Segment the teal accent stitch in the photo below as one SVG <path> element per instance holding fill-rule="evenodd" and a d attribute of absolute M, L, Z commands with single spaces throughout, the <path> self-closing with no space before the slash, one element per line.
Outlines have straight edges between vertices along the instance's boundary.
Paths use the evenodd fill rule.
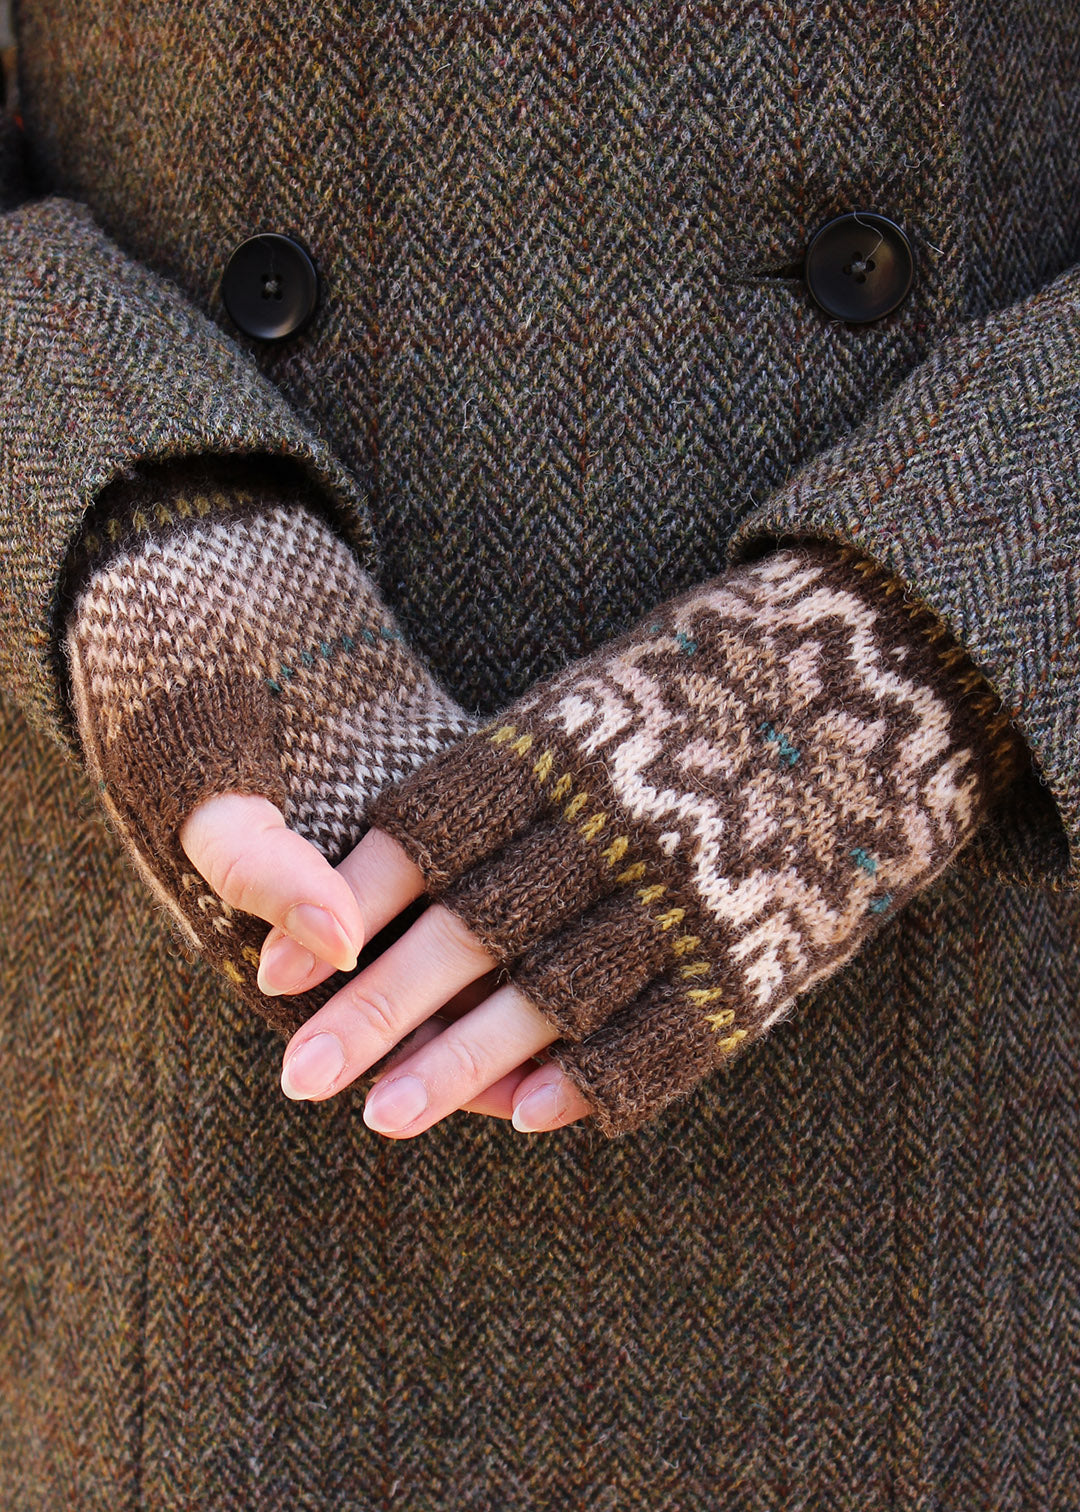
<path fill-rule="evenodd" d="M 849 853 L 855 859 L 856 864 L 871 875 L 876 874 L 878 864 L 876 858 L 870 855 L 861 848 L 856 848 Z"/>
<path fill-rule="evenodd" d="M 662 628 L 661 624 L 658 622 L 652 624 L 649 628 L 651 633 L 658 633 Z"/>
<path fill-rule="evenodd" d="M 676 633 L 676 638 L 682 650 L 688 654 L 694 654 L 697 649 L 697 642 L 686 635 L 685 632 L 680 631 Z"/>
<path fill-rule="evenodd" d="M 892 894 L 886 894 L 882 897 L 877 899 L 871 900 L 868 906 L 871 911 L 880 914 L 886 912 L 892 901 Z"/>
<path fill-rule="evenodd" d="M 332 660 L 339 648 L 350 654 L 356 649 L 356 640 L 348 634 L 342 634 L 337 642 L 319 641 L 318 652 L 325 660 Z M 297 660 L 305 667 L 315 666 L 316 656 L 307 650 L 299 652 Z M 283 664 L 279 669 L 278 677 L 285 681 L 292 679 L 297 671 L 295 667 Z M 368 643 L 373 644 L 378 640 L 373 630 L 368 627 L 361 627 L 359 632 Z M 398 632 L 381 626 L 381 632 L 385 639 L 402 640 L 401 636 Z M 265 680 L 274 694 L 281 694 L 281 685 L 272 678 L 266 676 Z"/>
<path fill-rule="evenodd" d="M 764 740 L 778 744 L 778 754 L 782 757 L 787 757 L 789 766 L 794 766 L 800 758 L 800 751 L 789 743 L 786 737 L 766 720 L 758 728 Z"/>

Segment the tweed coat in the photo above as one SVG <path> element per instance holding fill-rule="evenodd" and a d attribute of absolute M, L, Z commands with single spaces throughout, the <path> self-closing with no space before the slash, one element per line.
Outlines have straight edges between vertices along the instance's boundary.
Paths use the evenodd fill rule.
<path fill-rule="evenodd" d="M 26 0 L 17 8 L 18 96 L 3 134 L 0 233 L 0 1024 L 0 1503 L 15 1510 L 544 1509 L 1075 1509 L 1080 1468 L 1080 434 L 1080 2 L 962 0 L 882 5 L 725 0 L 721 5 L 392 4 Z M 885 563 L 941 614 L 1013 710 L 1032 762 L 1010 810 L 760 1046 L 642 1131 L 607 1142 L 585 1123 L 542 1137 L 460 1113 L 411 1142 L 373 1135 L 354 1096 L 293 1105 L 276 1088 L 281 1042 L 182 950 L 110 835 L 79 760 L 60 653 L 65 560 L 108 480 L 137 465 L 205 452 L 269 453 L 305 471 L 445 687 L 485 713 L 626 626 L 652 603 L 790 535 L 850 541 Z M 916 283 L 895 313 L 865 326 L 830 319 L 808 296 L 800 260 L 814 228 L 850 208 L 890 215 L 913 240 Z M 237 242 L 268 229 L 306 245 L 322 280 L 315 319 L 291 342 L 259 343 L 231 323 L 220 275 Z"/>

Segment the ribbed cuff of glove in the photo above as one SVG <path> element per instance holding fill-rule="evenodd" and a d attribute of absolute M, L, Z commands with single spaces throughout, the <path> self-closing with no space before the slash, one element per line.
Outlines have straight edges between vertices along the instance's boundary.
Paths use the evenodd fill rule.
<path fill-rule="evenodd" d="M 72 567 L 66 647 L 72 699 L 87 765 L 115 829 L 140 873 L 177 925 L 185 943 L 214 964 L 269 1023 L 288 1036 L 342 983 L 340 974 L 301 997 L 266 998 L 255 985 L 261 944 L 270 926 L 219 901 L 188 862 L 177 837 L 184 820 L 201 801 L 220 792 L 264 795 L 280 808 L 287 822 L 337 865 L 368 828 L 364 809 L 373 796 L 476 726 L 437 684 L 408 646 L 372 581 L 310 501 L 276 490 L 268 477 L 253 487 L 217 485 L 214 470 L 178 469 L 150 493 L 139 479 L 113 493 L 111 512 L 84 536 Z"/>
<path fill-rule="evenodd" d="M 813 542 L 738 568 L 659 607 L 641 625 L 547 680 L 485 726 L 379 797 L 368 810 L 371 822 L 397 838 L 424 873 L 430 891 L 467 924 L 562 1036 L 549 1052 L 582 1092 L 609 1138 L 638 1128 L 788 1014 L 795 997 L 837 970 L 880 925 L 947 866 L 1027 759 L 990 687 L 928 609 L 905 600 L 902 585 L 850 550 Z"/>

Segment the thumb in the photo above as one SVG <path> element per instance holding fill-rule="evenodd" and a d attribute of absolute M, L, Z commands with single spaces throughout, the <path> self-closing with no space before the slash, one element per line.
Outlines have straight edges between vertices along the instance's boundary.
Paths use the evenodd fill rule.
<path fill-rule="evenodd" d="M 313 956 L 343 971 L 353 971 L 365 937 L 364 919 L 353 891 L 347 880 L 312 843 L 287 826 L 281 809 L 264 797 L 234 792 L 215 795 L 200 803 L 187 817 L 179 830 L 180 845 L 193 866 L 218 897 L 232 907 L 278 927 Z"/>
<path fill-rule="evenodd" d="M 127 669 L 110 678 L 101 656 L 86 655 L 93 632 L 77 619 L 65 637 L 72 697 L 84 760 L 110 824 L 138 874 L 170 918 L 189 952 L 209 960 L 280 1033 L 291 1034 L 332 986 L 311 1001 L 294 1000 L 271 1004 L 258 989 L 257 976 L 265 923 L 228 898 L 243 890 L 245 872 L 229 877 L 232 864 L 243 865 L 244 847 L 237 842 L 241 824 L 254 826 L 254 834 L 284 836 L 274 867 L 288 849 L 287 866 L 301 854 L 309 874 L 319 874 L 315 897 L 333 869 L 307 842 L 284 827 L 285 788 L 280 769 L 276 707 L 257 675 L 221 657 L 211 682 L 173 680 L 149 688 L 134 681 Z M 206 825 L 193 818 L 207 801 L 225 794 L 242 800 L 241 810 L 231 810 L 224 843 L 208 846 Z M 179 837 L 190 818 L 200 857 L 213 882 L 189 857 Z M 332 882 L 331 905 L 337 913 L 341 894 Z"/>

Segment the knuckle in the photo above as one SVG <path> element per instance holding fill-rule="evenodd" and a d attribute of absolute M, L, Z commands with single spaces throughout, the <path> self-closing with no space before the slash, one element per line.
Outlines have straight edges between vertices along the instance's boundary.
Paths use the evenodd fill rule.
<path fill-rule="evenodd" d="M 372 1033 L 379 1042 L 389 1046 L 397 1044 L 404 1032 L 399 1012 L 389 997 L 379 992 L 366 991 L 364 995 L 352 998 L 349 1005 L 351 1011 L 355 1015 L 361 1030 Z"/>
<path fill-rule="evenodd" d="M 243 911 L 252 886 L 252 880 L 248 865 L 248 859 L 244 854 L 228 851 L 221 846 L 212 844 L 207 858 L 208 864 L 205 876 L 212 890 L 228 904 Z"/>
<path fill-rule="evenodd" d="M 464 1037 L 447 1032 L 442 1037 L 443 1047 L 451 1059 L 455 1073 L 454 1081 L 477 1087 L 484 1087 L 491 1079 L 486 1059 L 477 1045 Z"/>

